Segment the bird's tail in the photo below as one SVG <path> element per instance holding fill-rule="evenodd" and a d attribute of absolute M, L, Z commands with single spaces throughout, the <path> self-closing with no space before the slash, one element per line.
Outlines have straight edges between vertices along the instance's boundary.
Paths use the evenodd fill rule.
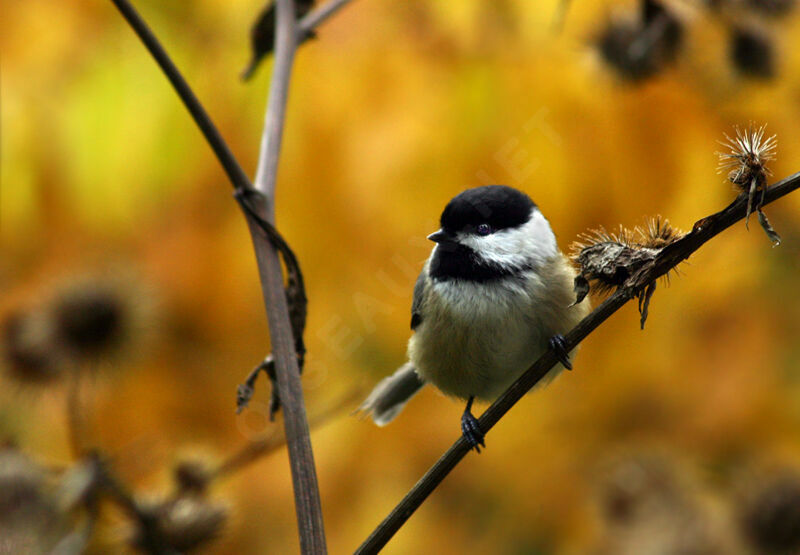
<path fill-rule="evenodd" d="M 384 426 L 394 419 L 412 397 L 426 384 L 418 375 L 412 363 L 406 363 L 398 369 L 395 373 L 379 382 L 358 408 L 358 412 L 371 417 L 377 426 Z"/>

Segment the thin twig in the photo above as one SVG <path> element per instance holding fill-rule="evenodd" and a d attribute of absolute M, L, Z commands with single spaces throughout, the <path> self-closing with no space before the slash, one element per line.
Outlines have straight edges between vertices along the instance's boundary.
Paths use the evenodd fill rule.
<path fill-rule="evenodd" d="M 667 273 L 691 255 L 709 240 L 746 216 L 747 204 L 747 194 L 742 194 L 724 210 L 696 222 L 691 232 L 667 247 L 651 262 L 647 264 L 565 336 L 566 351 L 574 349 L 582 340 L 645 287 Z M 361 554 L 377 553 L 465 456 L 472 449 L 463 437 L 459 438 L 419 481 L 355 552 Z M 554 352 L 548 350 L 482 414 L 479 420 L 481 430 L 486 434 L 557 362 Z M 764 205 L 768 204 L 800 187 L 800 172 L 778 182 L 765 190 Z"/>
<path fill-rule="evenodd" d="M 298 41 L 301 42 L 313 33 L 313 30 L 333 15 L 344 6 L 352 0 L 330 0 L 329 2 L 309 13 L 300 20 L 297 26 Z"/>

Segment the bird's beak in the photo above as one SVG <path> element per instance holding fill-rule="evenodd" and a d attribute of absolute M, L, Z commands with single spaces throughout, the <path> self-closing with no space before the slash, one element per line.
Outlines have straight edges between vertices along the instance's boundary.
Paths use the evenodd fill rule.
<path fill-rule="evenodd" d="M 455 237 L 449 233 L 441 229 L 429 235 L 427 238 L 432 241 L 439 244 L 454 244 L 457 242 Z"/>

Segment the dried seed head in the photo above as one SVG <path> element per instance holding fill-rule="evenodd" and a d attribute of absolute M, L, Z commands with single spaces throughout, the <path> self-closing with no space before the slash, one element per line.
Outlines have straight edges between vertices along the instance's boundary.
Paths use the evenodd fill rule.
<path fill-rule="evenodd" d="M 638 244 L 646 248 L 650 248 L 661 249 L 683 237 L 685 233 L 671 226 L 668 219 L 663 219 L 660 215 L 651 218 L 647 220 L 643 228 L 636 227 L 636 231 L 638 236 Z"/>
<path fill-rule="evenodd" d="M 627 280 L 631 276 L 646 263 L 650 261 L 665 247 L 682 237 L 684 233 L 672 227 L 667 220 L 657 216 L 648 220 L 643 227 L 636 227 L 631 231 L 620 226 L 618 232 L 609 232 L 602 228 L 584 233 L 571 246 L 571 258 L 579 269 L 582 277 L 594 281 L 594 286 L 597 291 L 602 293 L 624 284 Z"/>
<path fill-rule="evenodd" d="M 72 278 L 56 288 L 47 303 L 47 309 L 51 315 L 60 350 L 77 363 L 94 362 L 100 359 L 126 358 L 141 352 L 149 335 L 145 332 L 152 327 L 155 306 L 152 292 L 132 275 L 126 275 L 124 271 L 111 276 L 104 272 Z"/>
<path fill-rule="evenodd" d="M 676 58 L 682 43 L 684 33 L 683 22 L 659 0 L 642 0 L 639 18 L 630 20 L 611 20 L 596 40 L 597 47 L 604 60 L 624 78 L 631 81 L 641 81 L 658 73 Z"/>
<path fill-rule="evenodd" d="M 186 492 L 194 492 L 201 493 L 205 491 L 211 478 L 210 471 L 207 464 L 199 460 L 188 460 L 180 462 L 174 469 L 173 474 L 179 491 Z"/>
<path fill-rule="evenodd" d="M 760 79 L 769 79 L 775 76 L 776 71 L 775 64 L 775 54 L 771 37 L 765 31 L 752 27 L 737 26 L 732 29 L 729 44 L 729 55 L 734 66 L 744 76 Z"/>
<path fill-rule="evenodd" d="M 40 310 L 18 311 L 9 314 L 3 321 L 0 341 L 5 371 L 9 376 L 22 383 L 38 385 L 50 382 L 60 376 L 61 366 L 55 343 L 53 322 L 49 315 Z"/>
<path fill-rule="evenodd" d="M 576 304 L 583 300 L 593 285 L 596 292 L 604 293 L 623 285 L 639 270 L 646 264 L 654 260 L 663 248 L 681 238 L 684 234 L 670 226 L 668 221 L 658 216 L 647 221 L 644 228 L 637 227 L 630 231 L 620 226 L 618 233 L 610 233 L 602 228 L 579 236 L 579 241 L 574 242 L 571 247 L 571 258 L 580 270 L 574 281 L 574 290 L 576 294 Z M 656 281 L 641 286 L 635 293 L 639 299 L 640 323 L 643 328 L 648 315 L 649 303 L 655 290 Z M 669 273 L 664 276 L 666 282 L 669 278 Z"/>
<path fill-rule="evenodd" d="M 756 127 L 752 122 L 747 128 L 743 129 L 735 125 L 735 139 L 725 133 L 726 141 L 720 141 L 721 146 L 728 148 L 728 152 L 718 152 L 719 160 L 718 171 L 728 171 L 728 179 L 743 191 L 748 191 L 751 185 L 752 180 L 755 179 L 758 187 L 763 187 L 766 183 L 766 177 L 772 173 L 767 166 L 768 162 L 775 159 L 775 152 L 777 144 L 776 134 L 765 138 L 766 125 Z"/>
<path fill-rule="evenodd" d="M 792 553 L 800 549 L 800 475 L 786 473 L 771 478 L 748 496 L 741 505 L 740 519 L 746 536 L 759 553 Z"/>
<path fill-rule="evenodd" d="M 609 468 L 601 484 L 599 501 L 606 521 L 613 526 L 631 527 L 642 521 L 649 520 L 668 512 L 684 509 L 686 503 L 683 485 L 678 476 L 678 470 L 672 461 L 653 454 L 638 454 L 615 461 Z"/>
<path fill-rule="evenodd" d="M 227 518 L 227 509 L 220 505 L 213 504 L 199 495 L 185 494 L 155 505 L 145 510 L 153 515 L 156 519 L 158 531 L 165 542 L 173 549 L 179 552 L 187 551 L 199 547 L 216 538 L 221 531 Z M 132 539 L 133 545 L 142 549 L 147 543 L 143 530 L 138 529 Z"/>
<path fill-rule="evenodd" d="M 749 223 L 749 217 L 754 210 L 758 212 L 759 223 L 775 247 L 780 243 L 780 236 L 772 227 L 767 217 L 762 210 L 764 192 L 767 185 L 767 177 L 772 174 L 767 165 L 769 161 L 774 160 L 777 143 L 775 134 L 768 137 L 764 136 L 766 126 L 755 127 L 752 123 L 743 132 L 739 127 L 735 127 L 736 133 L 736 139 L 732 138 L 726 134 L 727 142 L 719 143 L 729 149 L 729 152 L 718 152 L 719 160 L 719 171 L 728 171 L 728 179 L 747 195 L 746 227 Z"/>
<path fill-rule="evenodd" d="M 125 337 L 127 324 L 128 310 L 124 299 L 118 292 L 108 289 L 82 286 L 64 292 L 56 298 L 53 308 L 55 322 L 58 334 L 65 347 L 75 355 L 92 357 L 113 351 Z"/>
<path fill-rule="evenodd" d="M 48 490 L 44 472 L 36 463 L 14 448 L 4 447 L 0 449 L 0 539 L 0 553 L 50 553 L 66 529 L 64 516 L 59 510 L 54 498 Z"/>

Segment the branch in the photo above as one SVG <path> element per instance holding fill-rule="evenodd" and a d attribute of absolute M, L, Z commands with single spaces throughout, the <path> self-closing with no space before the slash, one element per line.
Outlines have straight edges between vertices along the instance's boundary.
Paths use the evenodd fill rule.
<path fill-rule="evenodd" d="M 566 350 L 571 351 L 596 328 L 652 282 L 666 274 L 678 264 L 687 259 L 705 243 L 735 223 L 745 218 L 747 210 L 747 194 L 741 194 L 735 201 L 722 211 L 702 219 L 695 223 L 691 232 L 665 248 L 657 257 L 638 271 L 621 287 L 583 320 L 565 336 Z M 442 456 L 372 533 L 355 553 L 361 554 L 377 553 L 381 549 L 470 450 L 470 446 L 462 436 Z M 541 379 L 556 365 L 557 361 L 552 350 L 548 350 L 486 410 L 479 420 L 481 430 L 486 433 Z M 776 183 L 765 190 L 763 204 L 768 204 L 800 187 L 800 172 Z"/>
<path fill-rule="evenodd" d="M 288 446 L 302 553 L 326 553 L 326 547 L 319 492 L 292 329 L 278 253 L 269 242 L 261 240 L 257 231 L 261 229 L 256 219 L 247 217 L 255 249 L 267 312 L 279 394 L 284 410 L 284 423 Z M 254 196 L 252 205 L 259 218 L 274 224 L 274 196 L 289 84 L 297 37 L 293 0 L 277 0 L 275 58 L 254 189 L 262 194 Z"/>
<path fill-rule="evenodd" d="M 256 254 L 269 323 L 271 342 L 275 359 L 278 387 L 285 413 L 285 424 L 294 488 L 302 552 L 324 553 L 326 549 L 318 488 L 303 400 L 286 295 L 277 248 L 283 251 L 291 279 L 293 254 L 274 227 L 274 193 L 289 78 L 297 37 L 292 0 L 278 0 L 276 26 L 276 58 L 266 118 L 265 132 L 262 140 L 255 191 L 200 103 L 176 67 L 146 24 L 127 0 L 112 0 L 163 70 L 216 154 L 238 193 L 248 195 L 248 207 L 257 214 L 257 219 L 243 206 Z M 305 291 L 299 291 L 300 298 L 305 299 Z M 301 277 L 295 284 L 303 285 Z"/>

